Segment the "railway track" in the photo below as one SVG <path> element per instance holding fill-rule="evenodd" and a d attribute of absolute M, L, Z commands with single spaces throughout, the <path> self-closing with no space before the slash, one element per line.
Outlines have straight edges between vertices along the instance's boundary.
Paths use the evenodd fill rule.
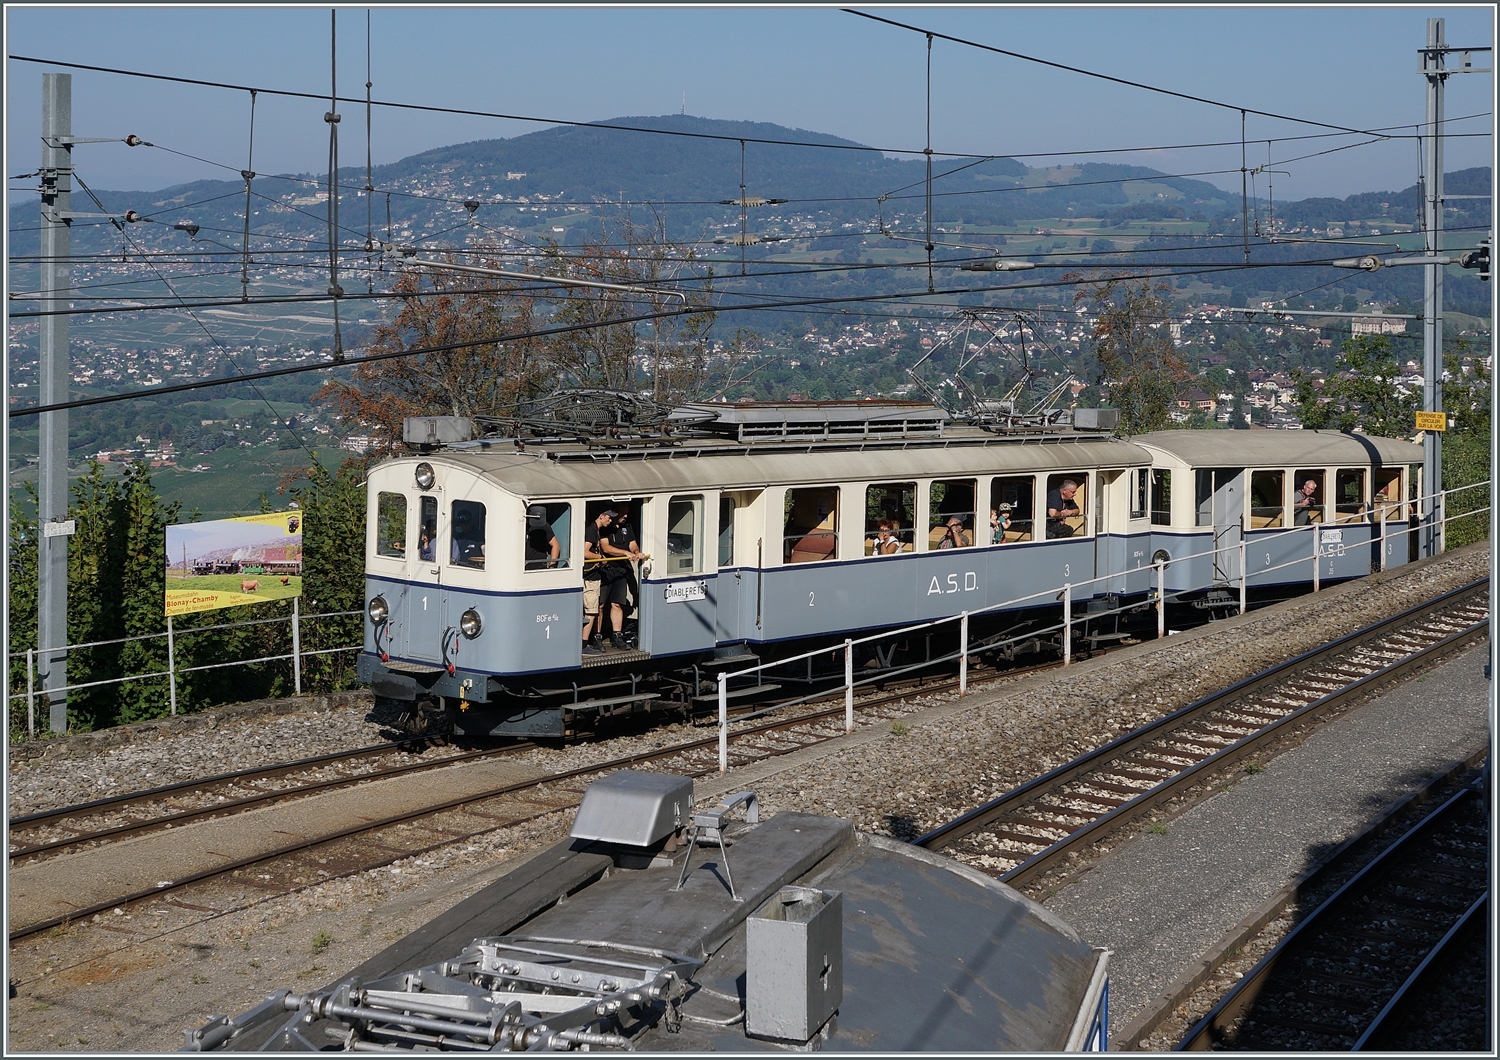
<path fill-rule="evenodd" d="M 1397 1045 L 1403 1024 L 1419 1018 L 1426 983 L 1438 977 L 1486 928 L 1488 901 L 1489 813 L 1482 790 L 1471 786 L 1459 791 L 1404 835 L 1302 920 L 1184 1037 L 1177 1050 L 1375 1050 Z"/>
<path fill-rule="evenodd" d="M 1080 757 L 913 840 L 916 844 L 957 858 L 1014 886 L 1023 886 L 1062 869 L 1093 844 L 1132 826 L 1137 819 L 1223 768 L 1252 755 L 1292 729 L 1486 634 L 1488 622 L 1488 578 L 1481 579 L 1271 668 L 1179 710 Z"/>

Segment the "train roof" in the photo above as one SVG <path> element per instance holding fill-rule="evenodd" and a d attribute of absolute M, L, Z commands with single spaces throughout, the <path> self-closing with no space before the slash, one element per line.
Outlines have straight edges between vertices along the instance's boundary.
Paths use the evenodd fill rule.
<path fill-rule="evenodd" d="M 1218 467 L 1277 466 L 1297 465 L 1314 467 L 1341 464 L 1403 465 L 1423 462 L 1423 451 L 1420 446 L 1400 440 L 1353 433 L 1318 430 L 1287 431 L 1175 430 L 1148 433 L 1131 437 L 1131 442 L 1163 451 L 1193 466 Z"/>
<path fill-rule="evenodd" d="M 518 451 L 511 442 L 481 442 L 444 449 L 441 455 L 446 464 L 463 467 L 516 495 L 530 499 L 684 491 L 711 488 L 727 489 L 869 480 L 894 480 L 1013 472 L 1070 471 L 1096 467 L 1129 467 L 1149 464 L 1150 454 L 1132 443 L 1096 434 L 1070 434 L 1041 437 L 997 437 L 982 431 L 947 434 L 941 439 L 834 444 L 765 445 L 684 443 L 670 446 L 555 446 Z"/>

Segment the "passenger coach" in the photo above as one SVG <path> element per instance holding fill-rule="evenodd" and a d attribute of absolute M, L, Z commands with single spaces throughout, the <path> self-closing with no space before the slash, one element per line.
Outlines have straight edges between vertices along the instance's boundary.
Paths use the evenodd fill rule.
<path fill-rule="evenodd" d="M 366 568 L 368 617 L 360 674 L 384 700 L 444 705 L 460 731 L 564 734 L 566 714 L 634 709 L 661 697 L 666 674 L 690 675 L 690 692 L 700 691 L 698 666 L 746 666 L 871 631 L 969 612 L 1109 575 L 1074 592 L 1084 614 L 1090 597 L 1143 598 L 1153 589 L 1151 562 L 1203 551 L 1241 531 L 1254 538 L 1307 517 L 1346 534 L 1325 578 L 1369 573 L 1378 534 L 1372 510 L 1394 519 L 1421 451 L 1404 443 L 1308 433 L 1166 432 L 1126 441 L 1098 431 L 1067 430 L 1010 435 L 945 423 L 942 411 L 922 404 L 861 403 L 856 405 L 712 406 L 712 433 L 624 442 L 485 439 L 460 442 L 383 463 L 370 472 Z M 626 513 L 644 559 L 627 650 L 584 656 L 584 529 L 606 508 Z M 1222 561 L 1168 563 L 1173 590 L 1204 588 L 1239 577 Z M 1293 483 L 1304 474 L 1317 484 L 1311 505 L 1296 506 Z M 1265 584 L 1308 580 L 1311 564 L 1266 576 Z M 1263 549 L 1277 561 L 1305 535 Z"/>

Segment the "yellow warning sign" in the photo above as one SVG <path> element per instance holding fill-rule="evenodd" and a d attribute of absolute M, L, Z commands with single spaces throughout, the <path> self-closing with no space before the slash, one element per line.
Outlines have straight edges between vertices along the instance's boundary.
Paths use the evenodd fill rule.
<path fill-rule="evenodd" d="M 1417 411 L 1415 415 L 1415 425 L 1418 430 L 1441 432 L 1446 430 L 1447 415 L 1443 412 L 1429 412 Z"/>

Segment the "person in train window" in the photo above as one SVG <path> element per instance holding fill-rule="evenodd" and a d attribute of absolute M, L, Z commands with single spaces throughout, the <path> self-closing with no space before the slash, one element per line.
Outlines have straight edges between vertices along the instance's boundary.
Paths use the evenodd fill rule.
<path fill-rule="evenodd" d="M 586 524 L 584 534 L 584 623 L 582 633 L 584 655 L 595 655 L 604 653 L 602 630 L 600 619 L 601 613 L 600 602 L 603 578 L 604 556 L 601 543 L 617 513 L 610 508 L 599 512 L 592 522 Z"/>
<path fill-rule="evenodd" d="M 901 543 L 897 532 L 898 528 L 896 521 L 888 518 L 878 520 L 873 551 L 875 555 L 890 555 L 899 553 L 901 549 Z"/>
<path fill-rule="evenodd" d="M 1004 543 L 1004 532 L 1011 530 L 1011 513 L 1013 506 L 1008 503 L 1002 503 L 998 509 L 991 509 L 990 516 L 990 522 L 993 543 Z"/>
<path fill-rule="evenodd" d="M 485 558 L 485 550 L 482 525 L 468 506 L 460 507 L 455 502 L 455 508 L 450 553 L 450 562 L 483 569 Z"/>
<path fill-rule="evenodd" d="M 550 524 L 547 520 L 545 507 L 535 504 L 527 509 L 525 539 L 525 570 L 549 569 L 561 555 L 561 546 Z"/>
<path fill-rule="evenodd" d="M 943 535 L 938 544 L 938 549 L 946 549 L 965 548 L 970 546 L 972 542 L 964 529 L 962 517 L 953 514 L 947 519 Z"/>
<path fill-rule="evenodd" d="M 1311 513 L 1316 504 L 1314 498 L 1318 488 L 1317 481 L 1308 478 L 1297 492 L 1294 504 L 1294 525 L 1299 526 L 1311 525 Z"/>
<path fill-rule="evenodd" d="M 419 539 L 419 559 L 430 561 L 435 558 L 434 551 L 434 546 L 428 531 L 424 528 L 421 532 Z"/>
<path fill-rule="evenodd" d="M 1048 521 L 1047 534 L 1048 538 L 1064 538 L 1073 536 L 1075 529 L 1063 520 L 1082 514 L 1074 498 L 1079 485 L 1072 479 L 1064 479 L 1059 488 L 1048 491 L 1047 502 L 1047 511 Z"/>
<path fill-rule="evenodd" d="M 624 637 L 624 620 L 626 612 L 640 599 L 632 561 L 644 558 L 629 519 L 628 512 L 619 512 L 613 520 L 609 533 L 601 538 L 601 551 L 610 560 L 604 564 L 604 574 L 601 590 L 601 615 L 605 605 L 609 605 L 610 637 L 611 646 L 618 651 L 627 647 Z"/>

